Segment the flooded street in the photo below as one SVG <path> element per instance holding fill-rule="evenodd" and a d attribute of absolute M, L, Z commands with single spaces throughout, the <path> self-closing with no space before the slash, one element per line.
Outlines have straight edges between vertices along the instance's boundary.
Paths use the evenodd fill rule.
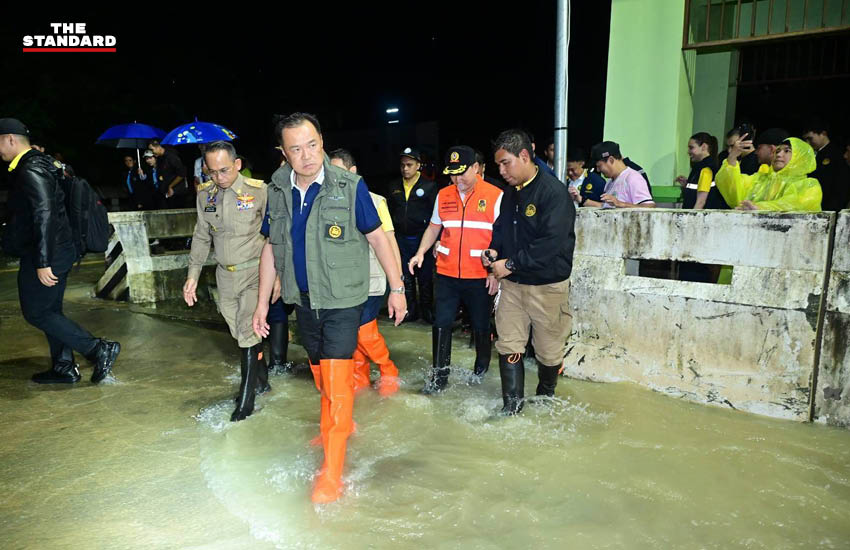
<path fill-rule="evenodd" d="M 90 385 L 91 366 L 81 360 L 82 381 L 73 387 L 36 386 L 28 378 L 48 365 L 45 338 L 21 319 L 12 271 L 0 272 L 0 415 L 0 548 L 187 548 L 210 549 L 287 548 L 566 548 L 589 549 L 632 548 L 850 548 L 850 431 L 764 418 L 732 410 L 695 405 L 626 384 L 596 384 L 560 378 L 555 400 L 528 404 L 518 418 L 494 416 L 502 404 L 496 356 L 482 385 L 469 384 L 473 352 L 456 332 L 449 390 L 432 398 L 418 393 L 430 361 L 430 329 L 423 324 L 381 327 L 404 382 L 398 394 L 383 400 L 373 389 L 359 393 L 355 405 L 356 432 L 349 441 L 343 499 L 318 508 L 310 502 L 311 482 L 321 460 L 321 449 L 308 444 L 318 432 L 319 396 L 307 372 L 271 376 L 272 392 L 258 399 L 258 410 L 246 422 L 229 423 L 239 379 L 238 351 L 224 326 L 211 323 L 209 308 L 196 314 L 205 322 L 176 319 L 168 307 L 151 312 L 124 304 L 89 299 L 87 293 L 99 270 L 88 265 L 71 277 L 65 312 L 94 333 L 123 343 L 111 384 Z M 534 394 L 537 367 L 527 364 L 526 395 Z M 290 360 L 305 363 L 303 348 L 291 346 Z"/>

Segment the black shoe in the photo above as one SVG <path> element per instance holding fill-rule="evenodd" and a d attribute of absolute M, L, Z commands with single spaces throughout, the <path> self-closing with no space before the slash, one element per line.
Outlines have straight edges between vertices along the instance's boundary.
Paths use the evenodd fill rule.
<path fill-rule="evenodd" d="M 259 345 L 248 348 L 241 348 L 241 363 L 240 367 L 241 373 L 241 380 L 239 394 L 236 401 L 236 408 L 231 416 L 231 421 L 239 421 L 243 420 L 252 414 L 254 410 L 254 403 L 258 382 L 258 375 L 260 370 L 266 371 L 265 365 L 261 363 L 258 357 Z"/>
<path fill-rule="evenodd" d="M 447 387 L 450 370 L 449 366 L 452 334 L 450 328 L 432 328 L 432 350 L 433 364 L 430 376 L 421 392 L 427 395 L 441 392 Z"/>
<path fill-rule="evenodd" d="M 288 323 L 284 322 L 278 323 L 270 323 L 269 335 L 268 339 L 269 345 L 269 372 L 277 374 L 288 374 L 293 372 L 293 364 L 286 361 L 288 350 Z"/>
<path fill-rule="evenodd" d="M 72 384 L 78 382 L 81 378 L 80 372 L 76 363 L 54 365 L 50 370 L 43 372 L 34 374 L 31 378 L 33 382 L 40 384 Z"/>
<path fill-rule="evenodd" d="M 91 379 L 91 383 L 99 383 L 110 373 L 121 348 L 120 343 L 103 339 L 100 339 L 89 359 L 95 364 Z"/>
<path fill-rule="evenodd" d="M 491 351 L 492 345 L 489 331 L 474 331 L 473 336 L 475 344 L 476 354 L 476 358 L 474 366 L 474 375 L 478 377 L 482 376 L 488 371 L 491 358 Z"/>
<path fill-rule="evenodd" d="M 499 360 L 500 372 L 503 400 L 503 407 L 500 414 L 507 415 L 516 415 L 523 409 L 524 385 L 524 367 L 522 354 L 500 355 Z"/>
<path fill-rule="evenodd" d="M 557 383 L 558 373 L 562 365 L 548 366 L 544 365 L 538 361 L 538 379 L 539 381 L 536 390 L 536 396 L 544 396 L 553 397 Z"/>

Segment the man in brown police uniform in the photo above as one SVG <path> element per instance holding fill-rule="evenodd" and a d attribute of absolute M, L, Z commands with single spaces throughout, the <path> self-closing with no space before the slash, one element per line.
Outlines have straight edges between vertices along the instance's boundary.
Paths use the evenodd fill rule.
<path fill-rule="evenodd" d="M 219 141 L 208 145 L 205 154 L 205 161 L 212 180 L 199 186 L 196 204 L 198 219 L 193 236 L 187 279 L 183 289 L 184 299 L 190 307 L 197 301 L 196 292 L 199 275 L 213 244 L 215 259 L 217 263 L 216 278 L 220 301 L 219 308 L 240 348 L 241 354 L 241 382 L 236 408 L 231 417 L 232 422 L 242 420 L 253 413 L 255 392 L 261 393 L 269 390 L 267 369 L 262 358 L 262 340 L 253 332 L 252 317 L 257 304 L 259 283 L 259 258 L 266 240 L 260 231 L 266 207 L 267 193 L 265 184 L 261 181 L 243 177 L 240 173 L 241 163 L 233 146 L 229 142 Z"/>

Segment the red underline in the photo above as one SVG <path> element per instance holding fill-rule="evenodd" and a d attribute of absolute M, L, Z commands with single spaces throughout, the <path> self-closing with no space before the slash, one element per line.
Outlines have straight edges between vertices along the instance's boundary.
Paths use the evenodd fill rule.
<path fill-rule="evenodd" d="M 23 51 L 25 53 L 36 52 L 84 52 L 115 53 L 117 48 L 113 48 L 81 47 L 69 47 L 65 48 L 61 47 L 25 48 L 24 46 Z"/>

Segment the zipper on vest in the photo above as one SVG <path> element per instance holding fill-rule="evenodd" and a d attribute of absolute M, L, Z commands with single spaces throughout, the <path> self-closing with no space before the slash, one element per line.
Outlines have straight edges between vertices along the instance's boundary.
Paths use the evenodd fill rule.
<path fill-rule="evenodd" d="M 471 192 L 466 201 L 461 198 L 462 207 L 461 230 L 461 234 L 458 246 L 458 278 L 461 278 L 462 258 L 463 254 L 462 243 L 464 231 L 465 210 L 467 204 L 472 196 Z M 460 199 L 460 194 L 458 191 L 458 195 Z"/>
<path fill-rule="evenodd" d="M 409 234 L 408 205 L 408 196 L 404 196 L 404 229 L 405 234 Z M 404 178 L 402 178 L 402 194 L 405 195 L 404 182 Z M 413 188 L 411 188 L 411 195 L 413 192 Z"/>

